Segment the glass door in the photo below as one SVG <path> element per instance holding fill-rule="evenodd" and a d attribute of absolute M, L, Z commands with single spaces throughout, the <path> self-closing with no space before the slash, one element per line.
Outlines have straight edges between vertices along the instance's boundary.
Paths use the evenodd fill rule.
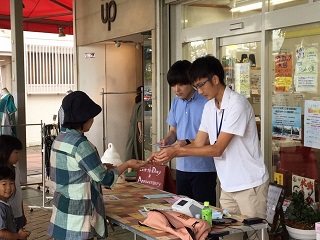
<path fill-rule="evenodd" d="M 152 132 L 152 111 L 153 113 L 152 104 L 152 51 L 151 36 L 151 32 L 149 33 L 145 33 L 143 36 L 143 80 L 144 90 L 143 99 L 144 103 L 143 120 L 144 118 L 143 125 L 143 145 L 144 159 L 148 158 L 152 151 L 151 146 L 152 140 L 151 136 Z"/>
<path fill-rule="evenodd" d="M 320 146 L 320 97 L 319 70 L 320 66 L 319 55 L 320 29 L 319 24 L 310 24 L 305 25 L 275 29 L 272 32 L 271 52 L 269 54 L 269 65 L 274 67 L 269 69 L 270 80 L 272 80 L 272 105 L 270 110 L 272 113 L 272 148 L 273 180 L 285 187 L 286 196 L 294 192 L 303 192 L 306 200 L 310 202 L 319 202 Z"/>
<path fill-rule="evenodd" d="M 260 139 L 260 127 L 261 107 L 261 103 L 260 99 L 261 95 L 261 49 L 260 34 L 249 34 L 245 35 L 221 38 L 220 39 L 220 59 L 225 71 L 225 82 L 228 87 L 237 92 L 246 96 L 252 105 L 255 113 L 259 137 Z"/>

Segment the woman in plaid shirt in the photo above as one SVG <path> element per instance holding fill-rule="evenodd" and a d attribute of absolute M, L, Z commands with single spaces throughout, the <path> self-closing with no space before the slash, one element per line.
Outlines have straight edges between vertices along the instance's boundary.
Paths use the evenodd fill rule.
<path fill-rule="evenodd" d="M 101 183 L 105 188 L 110 188 L 116 183 L 118 176 L 130 167 L 136 169 L 145 164 L 142 160 L 130 160 L 116 168 L 106 170 L 95 147 L 83 134 L 89 130 L 93 123 L 93 118 L 101 112 L 101 107 L 91 100 L 88 95 L 80 91 L 76 91 L 66 96 L 62 102 L 62 107 L 64 111 L 64 122 L 63 127 L 66 129 L 59 133 L 52 145 L 50 163 L 51 163 L 50 178 L 54 185 L 53 209 L 51 219 L 48 228 L 48 234 L 55 239 L 92 239 L 96 236 L 99 240 L 107 237 L 107 231 L 104 206 L 101 191 Z"/>

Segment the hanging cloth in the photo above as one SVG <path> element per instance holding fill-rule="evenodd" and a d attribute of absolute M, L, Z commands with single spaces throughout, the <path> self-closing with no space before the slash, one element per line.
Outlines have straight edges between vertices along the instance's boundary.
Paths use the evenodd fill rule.
<path fill-rule="evenodd" d="M 51 148 L 52 144 L 58 133 L 57 126 L 54 124 L 43 125 L 44 146 L 45 168 L 46 177 L 49 178 L 50 176 L 50 169 L 51 163 L 50 165 Z"/>
<path fill-rule="evenodd" d="M 0 101 L 0 120 L 1 126 L 0 131 L 0 135 L 11 135 L 16 136 L 16 125 L 15 117 L 14 113 L 18 110 L 17 109 L 14 103 L 14 99 L 12 95 L 10 94 L 6 94 L 8 95 L 3 96 Z"/>

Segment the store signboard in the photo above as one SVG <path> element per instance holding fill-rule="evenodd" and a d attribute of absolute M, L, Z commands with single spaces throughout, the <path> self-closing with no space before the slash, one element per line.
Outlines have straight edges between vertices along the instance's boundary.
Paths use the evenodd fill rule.
<path fill-rule="evenodd" d="M 138 170 L 136 178 L 136 182 L 147 185 L 151 187 L 157 188 L 163 190 L 173 193 L 175 193 L 176 192 L 175 185 L 174 181 L 172 177 L 171 172 L 168 166 L 164 165 L 160 165 L 146 164 Z"/>

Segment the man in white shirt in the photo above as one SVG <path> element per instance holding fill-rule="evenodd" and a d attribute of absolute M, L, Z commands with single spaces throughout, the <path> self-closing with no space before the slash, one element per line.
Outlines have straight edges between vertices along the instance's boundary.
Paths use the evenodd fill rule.
<path fill-rule="evenodd" d="M 224 70 L 220 62 L 217 58 L 208 55 L 195 60 L 189 69 L 189 78 L 195 89 L 209 100 L 204 108 L 200 127 L 195 140 L 189 145 L 182 147 L 177 146 L 163 149 L 159 152 L 152 155 L 148 160 L 160 163 L 164 163 L 170 161 L 173 157 L 190 156 L 197 156 L 214 157 L 217 173 L 220 180 L 222 189 L 220 199 L 220 205 L 231 213 L 246 215 L 249 217 L 257 217 L 266 218 L 266 211 L 269 175 L 263 159 L 259 142 L 254 112 L 251 105 L 245 97 L 233 91 L 226 86 L 224 82 Z"/>

